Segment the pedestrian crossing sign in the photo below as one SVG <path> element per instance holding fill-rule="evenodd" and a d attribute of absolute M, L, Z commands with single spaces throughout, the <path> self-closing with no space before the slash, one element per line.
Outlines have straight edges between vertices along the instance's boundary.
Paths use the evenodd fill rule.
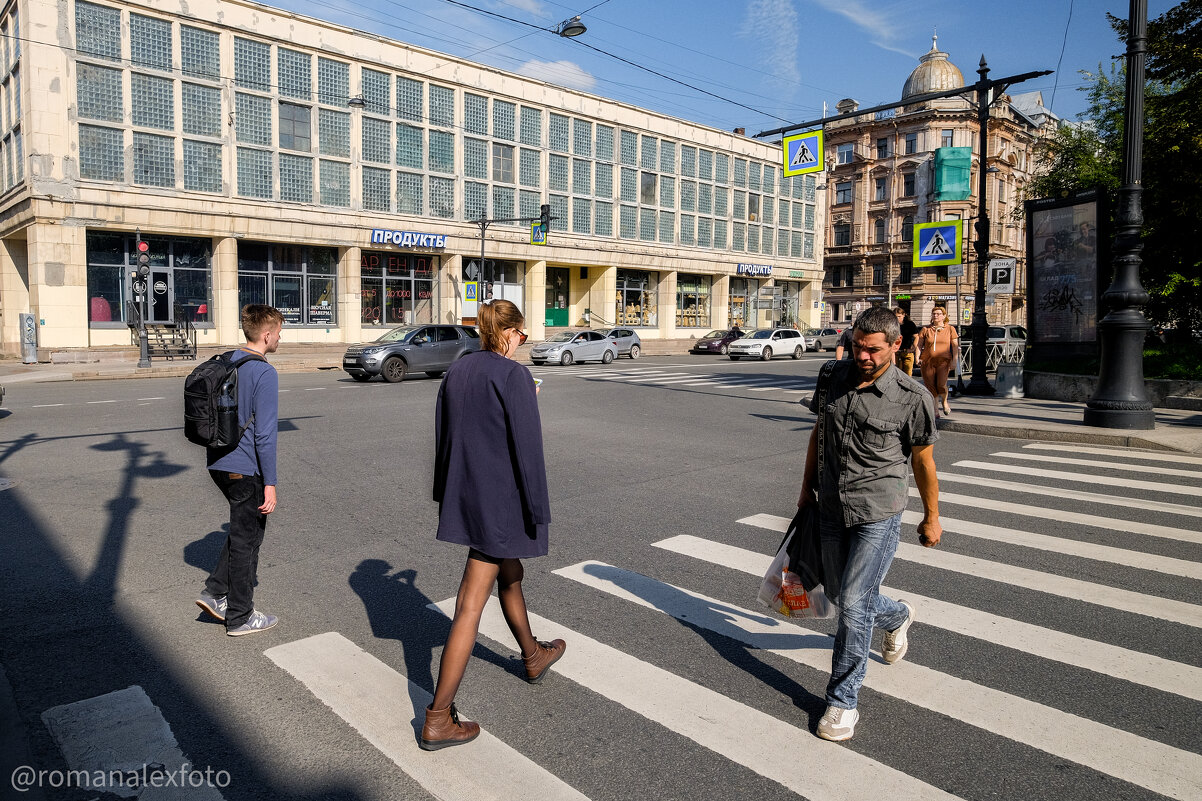
<path fill-rule="evenodd" d="M 478 283 L 474 281 L 468 281 L 464 283 L 464 300 L 471 302 L 477 301 L 478 295 Z"/>
<path fill-rule="evenodd" d="M 530 245 L 547 245 L 547 234 L 546 229 L 542 226 L 541 222 L 537 222 L 531 224 L 531 230 Z"/>
<path fill-rule="evenodd" d="M 783 157 L 783 175 L 787 177 L 819 171 L 823 169 L 824 161 L 823 154 L 824 145 L 823 130 L 817 130 L 785 137 L 782 141 Z"/>
<path fill-rule="evenodd" d="M 963 263 L 963 221 L 958 219 L 916 224 L 913 237 L 913 264 L 915 268 L 953 265 Z"/>

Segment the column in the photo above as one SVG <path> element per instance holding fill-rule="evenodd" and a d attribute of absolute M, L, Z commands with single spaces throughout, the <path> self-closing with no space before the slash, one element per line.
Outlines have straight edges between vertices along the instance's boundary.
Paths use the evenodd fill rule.
<path fill-rule="evenodd" d="M 658 329 L 657 336 L 662 339 L 669 339 L 677 337 L 676 316 L 677 286 L 677 271 L 664 273 L 658 289 Z"/>
<path fill-rule="evenodd" d="M 337 267 L 337 305 L 338 325 L 341 330 L 341 341 L 347 343 L 357 343 L 363 340 L 361 305 L 361 249 L 357 246 L 339 248 L 339 257 Z"/>
<path fill-rule="evenodd" d="M 217 343 L 223 346 L 235 346 L 242 342 L 240 327 L 240 307 L 238 293 L 238 241 L 232 237 L 216 238 L 212 258 L 212 280 L 214 313 L 213 318 Z"/>
<path fill-rule="evenodd" d="M 729 328 L 731 323 L 729 318 L 730 280 L 730 275 L 714 275 L 711 290 L 711 325 L 716 328 Z"/>
<path fill-rule="evenodd" d="M 22 239 L 8 238 L 0 242 L 0 354 L 20 355 L 21 345 L 20 314 L 29 311 L 29 291 L 26 241 Z"/>
<path fill-rule="evenodd" d="M 546 275 L 547 261 L 542 260 L 528 263 L 525 278 L 525 302 L 526 332 L 531 340 L 540 341 L 546 338 L 546 290 L 547 284 Z"/>
<path fill-rule="evenodd" d="M 439 305 L 438 322 L 461 324 L 463 319 L 476 314 L 464 314 L 462 276 L 463 258 L 460 254 L 442 256 L 439 273 L 437 279 L 438 285 Z M 476 308 L 473 303 L 472 309 Z"/>
<path fill-rule="evenodd" d="M 53 224 L 38 223 L 27 228 L 29 305 L 37 318 L 39 348 L 80 348 L 89 346 L 87 285 L 86 274 L 86 228 Z"/>
<path fill-rule="evenodd" d="M 607 323 L 611 325 L 616 325 L 617 315 L 617 268 L 610 266 L 589 268 L 589 275 L 594 278 L 590 295 L 590 303 L 586 304 Z M 599 324 L 594 322 L 594 326 Z"/>

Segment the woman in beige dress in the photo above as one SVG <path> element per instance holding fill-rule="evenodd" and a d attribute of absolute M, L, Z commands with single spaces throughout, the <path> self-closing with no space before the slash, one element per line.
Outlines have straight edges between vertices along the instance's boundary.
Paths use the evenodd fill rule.
<path fill-rule="evenodd" d="M 922 329 L 915 341 L 918 362 L 925 385 L 942 409 L 943 414 L 949 414 L 947 378 L 952 365 L 959 357 L 959 339 L 956 327 L 947 322 L 946 311 L 943 307 L 935 307 L 932 312 L 930 325 Z"/>

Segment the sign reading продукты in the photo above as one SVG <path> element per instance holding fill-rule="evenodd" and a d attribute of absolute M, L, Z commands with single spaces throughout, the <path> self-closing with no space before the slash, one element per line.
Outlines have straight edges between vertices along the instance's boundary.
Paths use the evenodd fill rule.
<path fill-rule="evenodd" d="M 935 222 L 916 224 L 913 239 L 913 266 L 918 268 L 925 267 L 947 266 L 963 262 L 962 230 L 963 220 L 946 220 Z"/>
<path fill-rule="evenodd" d="M 371 244 L 390 244 L 408 248 L 420 248 L 441 249 L 445 248 L 447 235 L 384 229 L 373 229 L 371 235 Z"/>
<path fill-rule="evenodd" d="M 823 152 L 824 147 L 823 130 L 817 130 L 785 137 L 782 141 L 783 159 L 783 175 L 787 177 L 821 171 L 824 165 Z"/>
<path fill-rule="evenodd" d="M 772 276 L 773 265 L 741 263 L 736 266 L 736 275 L 761 276 Z"/>

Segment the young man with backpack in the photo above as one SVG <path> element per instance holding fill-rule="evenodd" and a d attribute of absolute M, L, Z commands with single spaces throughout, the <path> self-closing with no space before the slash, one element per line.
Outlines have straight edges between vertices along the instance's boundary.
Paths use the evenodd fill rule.
<path fill-rule="evenodd" d="M 209 382 L 208 389 L 197 389 L 191 377 L 186 387 L 186 432 L 191 440 L 206 443 L 209 474 L 230 504 L 229 532 L 217 563 L 195 603 L 212 616 L 225 622 L 227 635 L 238 636 L 264 631 L 276 625 L 278 617 L 257 611 L 252 604 L 259 550 L 264 536 L 267 517 L 277 508 L 276 471 L 278 403 L 278 375 L 265 356 L 278 350 L 284 318 L 278 310 L 268 305 L 247 305 L 241 312 L 241 326 L 248 344 L 199 367 L 193 377 L 206 369 L 219 380 Z M 231 434 L 221 430 L 234 427 L 232 418 L 225 427 L 220 424 L 222 410 L 231 417 L 233 401 L 236 397 L 236 430 Z"/>

